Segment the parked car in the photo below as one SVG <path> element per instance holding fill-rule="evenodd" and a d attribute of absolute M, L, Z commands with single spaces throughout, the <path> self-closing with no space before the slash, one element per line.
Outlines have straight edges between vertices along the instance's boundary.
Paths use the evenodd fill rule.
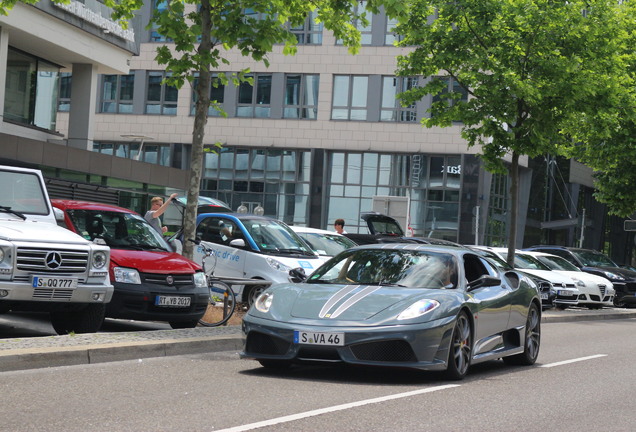
<path fill-rule="evenodd" d="M 535 258 L 552 270 L 563 274 L 570 277 L 576 281 L 577 287 L 581 293 L 578 300 L 578 305 L 587 307 L 590 309 L 597 309 L 603 306 L 613 306 L 615 291 L 611 282 L 603 277 L 584 272 L 563 258 L 556 255 L 535 251 L 522 251 L 518 254 L 523 257 L 527 255 Z"/>
<path fill-rule="evenodd" d="M 251 306 L 260 293 L 272 283 L 289 282 L 296 279 L 289 271 L 300 267 L 308 275 L 329 258 L 320 257 L 289 227 L 283 222 L 272 218 L 241 213 L 208 213 L 198 215 L 196 225 L 196 236 L 215 252 L 212 262 L 208 261 L 207 266 L 216 276 L 228 278 L 261 280 L 268 282 L 262 285 L 234 285 L 238 301 L 246 302 Z M 202 247 L 198 246 L 194 248 L 194 260 L 201 264 L 204 256 Z"/>
<path fill-rule="evenodd" d="M 199 265 L 172 251 L 169 245 L 164 239 L 145 219 L 135 212 L 121 207 L 105 204 L 79 201 L 51 199 L 54 207 L 58 209 L 58 224 L 95 243 L 109 246 L 111 251 L 110 270 L 110 278 L 114 286 L 112 301 L 106 307 L 105 317 L 149 321 L 166 321 L 174 328 L 194 328 L 207 309 L 209 298 L 209 294 L 205 276 Z"/>
<path fill-rule="evenodd" d="M 290 228 L 300 236 L 312 249 L 315 253 L 322 257 L 330 258 L 345 250 L 358 245 L 354 241 L 342 235 L 335 232 L 307 227 L 295 226 L 290 226 Z"/>
<path fill-rule="evenodd" d="M 577 305 L 580 291 L 576 286 L 576 281 L 570 277 L 554 272 L 549 268 L 534 258 L 525 256 L 515 253 L 514 268 L 521 271 L 532 274 L 550 281 L 557 294 L 554 300 L 556 307 L 563 309 L 568 307 Z M 488 250 L 497 254 L 502 260 L 507 261 L 507 257 L 508 249 L 503 247 L 475 246 L 474 247 Z"/>
<path fill-rule="evenodd" d="M 557 293 L 551 282 L 546 279 L 530 273 L 515 269 L 511 266 L 497 254 L 491 251 L 470 245 L 466 245 L 466 247 L 487 258 L 497 267 L 503 272 L 513 270 L 519 271 L 528 277 L 532 281 L 534 282 L 540 295 L 542 303 L 542 311 L 556 307 L 554 302 L 557 296 Z"/>
<path fill-rule="evenodd" d="M 629 306 L 636 306 L 636 272 L 622 268 L 613 261 L 606 255 L 594 250 L 561 246 L 549 245 L 540 245 L 523 249 L 544 252 L 560 256 L 585 272 L 597 275 L 605 278 L 612 282 L 615 292 L 614 301 L 614 305 L 618 307 Z"/>
<path fill-rule="evenodd" d="M 460 244 L 447 240 L 430 237 L 407 237 L 399 223 L 393 217 L 376 212 L 362 212 L 359 217 L 366 223 L 369 230 L 368 234 L 345 233 L 344 235 L 352 240 L 359 245 L 382 243 L 407 243 L 428 244 L 446 246 L 461 246 Z"/>
<path fill-rule="evenodd" d="M 471 364 L 502 358 L 505 363 L 531 365 L 537 360 L 540 344 L 541 302 L 535 287 L 525 275 L 515 271 L 501 272 L 486 259 L 465 248 L 410 244 L 383 244 L 354 247 L 341 253 L 323 265 L 303 283 L 274 285 L 260 296 L 244 318 L 245 345 L 240 357 L 258 360 L 264 367 L 281 368 L 297 363 L 312 362 L 339 363 L 444 371 L 450 379 L 462 379 Z M 452 277 L 443 281 L 445 272 Z"/>

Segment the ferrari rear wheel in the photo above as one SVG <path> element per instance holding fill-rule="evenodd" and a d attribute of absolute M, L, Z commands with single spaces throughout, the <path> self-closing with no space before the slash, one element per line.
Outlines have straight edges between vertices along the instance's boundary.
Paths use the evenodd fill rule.
<path fill-rule="evenodd" d="M 466 375 L 472 359 L 473 340 L 471 324 L 466 312 L 461 312 L 457 317 L 453 331 L 446 371 L 446 378 L 454 380 L 462 380 Z"/>
<path fill-rule="evenodd" d="M 503 360 L 506 364 L 513 365 L 524 365 L 529 366 L 535 363 L 539 353 L 541 333 L 540 323 L 541 319 L 538 307 L 533 303 L 529 308 L 525 332 L 524 351 L 520 354 L 508 357 L 504 357 Z"/>

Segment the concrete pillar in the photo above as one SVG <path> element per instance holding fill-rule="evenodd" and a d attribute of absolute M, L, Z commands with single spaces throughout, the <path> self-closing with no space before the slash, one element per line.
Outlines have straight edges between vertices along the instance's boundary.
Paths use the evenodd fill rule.
<path fill-rule="evenodd" d="M 98 78 L 97 69 L 94 65 L 88 64 L 73 64 L 72 69 L 72 77 L 71 100 L 69 116 L 68 141 L 68 146 L 88 150 L 92 150 L 93 145 L 95 110 L 96 106 L 97 88 Z"/>

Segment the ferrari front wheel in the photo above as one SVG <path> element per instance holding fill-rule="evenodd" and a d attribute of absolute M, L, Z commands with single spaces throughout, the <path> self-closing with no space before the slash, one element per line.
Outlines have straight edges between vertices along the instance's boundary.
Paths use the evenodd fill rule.
<path fill-rule="evenodd" d="M 457 317 L 453 331 L 447 364 L 446 375 L 447 379 L 458 380 L 463 379 L 466 375 L 472 359 L 473 338 L 471 324 L 466 312 L 461 312 Z"/>
<path fill-rule="evenodd" d="M 506 364 L 513 365 L 531 365 L 535 363 L 539 353 L 541 334 L 541 318 L 538 306 L 532 303 L 529 308 L 525 332 L 524 350 L 522 353 L 508 357 L 504 357 L 503 360 Z"/>

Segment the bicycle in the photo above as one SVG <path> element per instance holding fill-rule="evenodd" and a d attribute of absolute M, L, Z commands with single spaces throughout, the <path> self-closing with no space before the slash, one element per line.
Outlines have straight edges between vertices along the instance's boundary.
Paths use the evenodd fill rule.
<path fill-rule="evenodd" d="M 226 324 L 232 316 L 236 308 L 236 297 L 234 292 L 230 285 L 218 277 L 214 276 L 214 267 L 208 275 L 205 264 L 207 257 L 214 256 L 215 260 L 215 268 L 216 266 L 216 257 L 214 250 L 201 243 L 200 239 L 195 240 L 191 240 L 203 249 L 204 256 L 202 260 L 202 267 L 206 277 L 209 289 L 209 304 L 205 314 L 199 321 L 199 324 L 206 327 L 214 327 Z"/>

